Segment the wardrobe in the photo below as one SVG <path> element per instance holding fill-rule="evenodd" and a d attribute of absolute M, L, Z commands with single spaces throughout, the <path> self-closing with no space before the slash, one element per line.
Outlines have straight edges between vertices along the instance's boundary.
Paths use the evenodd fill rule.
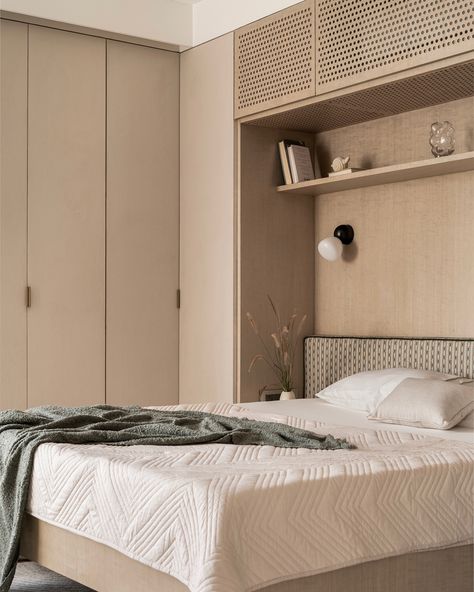
<path fill-rule="evenodd" d="M 35 406 L 45 404 L 84 405 L 102 402 L 114 405 L 176 403 L 178 399 L 178 322 L 177 291 L 179 284 L 179 53 L 17 22 L 1 20 L 1 107 L 0 286 L 0 408 Z"/>

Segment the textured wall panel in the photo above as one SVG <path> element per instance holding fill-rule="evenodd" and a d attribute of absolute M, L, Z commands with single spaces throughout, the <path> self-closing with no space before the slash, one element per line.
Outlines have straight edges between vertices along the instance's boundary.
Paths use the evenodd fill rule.
<path fill-rule="evenodd" d="M 235 114 L 237 118 L 269 108 L 279 106 L 297 100 L 313 96 L 315 91 L 315 40 L 314 7 L 312 1 L 307 1 L 240 29 L 235 33 Z"/>
<path fill-rule="evenodd" d="M 329 337 L 310 337 L 305 340 L 305 396 L 310 398 L 327 386 L 343 378 L 358 372 L 388 368 L 402 367 L 450 373 L 460 376 L 474 378 L 474 340 L 415 339 L 389 338 Z"/>
<path fill-rule="evenodd" d="M 474 8 L 473 0 L 364 0 L 360 1 L 334 0 L 316 0 L 317 74 L 317 94 L 343 87 L 468 51 L 473 48 Z"/>

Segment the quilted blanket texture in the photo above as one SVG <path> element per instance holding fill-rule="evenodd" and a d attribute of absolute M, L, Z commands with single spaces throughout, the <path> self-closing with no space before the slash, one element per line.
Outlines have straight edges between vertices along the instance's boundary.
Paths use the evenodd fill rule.
<path fill-rule="evenodd" d="M 343 440 L 306 431 L 278 423 L 255 421 L 244 418 L 230 417 L 190 410 L 155 410 L 136 407 L 121 408 L 108 406 L 74 408 L 54 407 L 41 407 L 24 412 L 12 410 L 0 413 L 0 592 L 8 592 L 12 582 L 18 557 L 21 525 L 26 506 L 35 452 L 41 444 L 50 443 L 87 444 L 106 444 L 110 446 L 134 446 L 138 445 L 175 446 L 209 443 L 268 446 L 287 448 L 331 449 L 352 448 L 350 444 Z"/>
<path fill-rule="evenodd" d="M 435 438 L 411 433 L 331 425 L 280 415 L 265 415 L 222 403 L 184 407 L 223 415 L 258 418 L 341 437 L 346 436 L 358 449 L 329 451 L 259 446 L 208 444 L 204 445 L 149 447 L 72 446 L 65 444 L 46 444 L 37 450 L 27 510 L 36 518 L 111 547 L 133 559 L 178 578 L 193 592 L 250 592 L 270 584 L 390 556 L 469 543 L 473 536 L 473 483 L 474 445 Z"/>

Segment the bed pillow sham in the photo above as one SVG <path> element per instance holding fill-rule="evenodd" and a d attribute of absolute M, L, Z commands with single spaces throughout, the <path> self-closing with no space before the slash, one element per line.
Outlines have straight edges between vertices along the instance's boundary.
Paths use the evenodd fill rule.
<path fill-rule="evenodd" d="M 446 381 L 431 379 L 407 378 L 400 383 L 378 406 L 374 412 L 369 415 L 369 419 L 387 423 L 426 428 L 445 430 L 450 429 L 459 423 L 474 410 L 474 382 L 461 379 Z"/>
<path fill-rule="evenodd" d="M 453 377 L 453 375 L 421 370 L 405 368 L 387 369 L 361 372 L 343 379 L 323 389 L 316 396 L 338 406 L 361 411 L 373 412 L 383 399 L 388 395 L 404 380 L 408 378 L 431 379 L 445 380 Z"/>
<path fill-rule="evenodd" d="M 474 411 L 473 411 L 465 417 L 458 425 L 458 427 L 469 428 L 474 428 Z"/>

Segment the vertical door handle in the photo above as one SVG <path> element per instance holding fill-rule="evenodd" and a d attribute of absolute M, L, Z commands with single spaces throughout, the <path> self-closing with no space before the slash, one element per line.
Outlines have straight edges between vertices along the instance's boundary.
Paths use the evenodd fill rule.
<path fill-rule="evenodd" d="M 26 306 L 27 308 L 31 308 L 32 297 L 31 294 L 31 288 L 32 287 L 28 286 L 26 288 Z"/>

